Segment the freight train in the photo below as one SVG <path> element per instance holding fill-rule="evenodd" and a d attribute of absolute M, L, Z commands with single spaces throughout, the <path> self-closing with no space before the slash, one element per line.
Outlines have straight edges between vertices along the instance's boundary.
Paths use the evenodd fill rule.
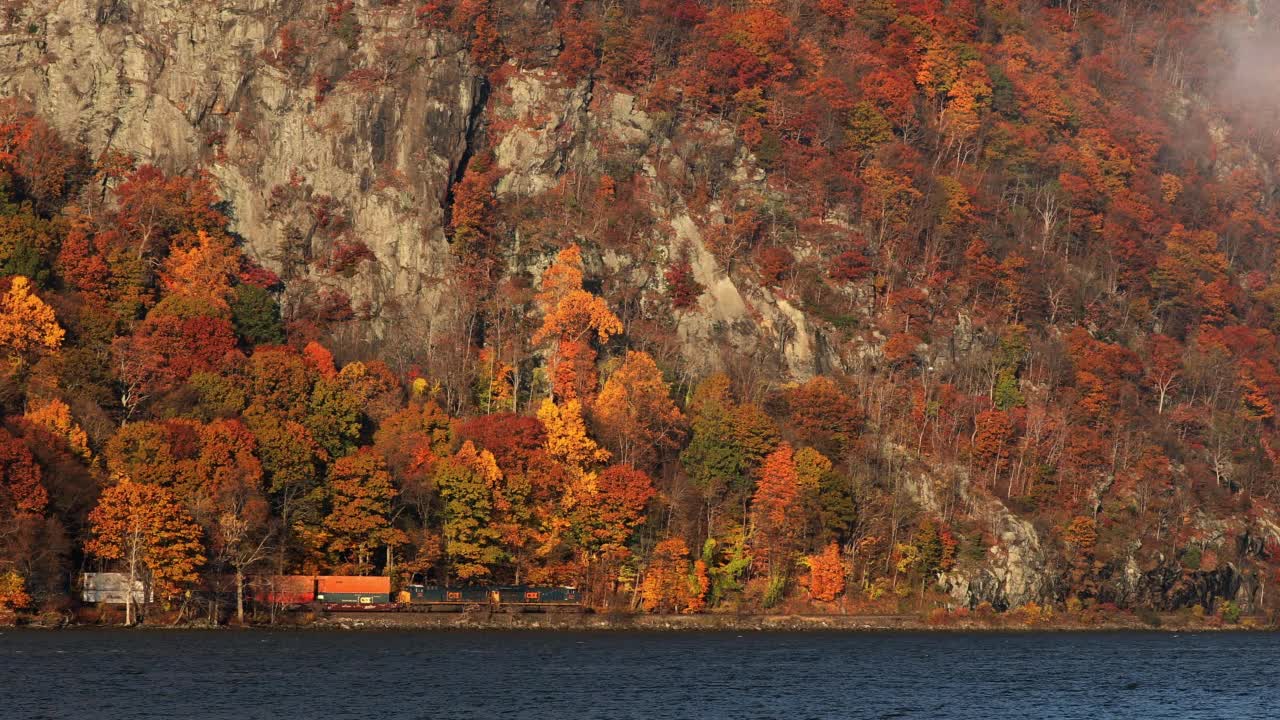
<path fill-rule="evenodd" d="M 259 577 L 251 581 L 251 595 L 256 602 L 283 607 L 313 606 L 326 611 L 404 612 L 461 612 L 474 609 L 484 609 L 513 612 L 581 612 L 585 608 L 577 588 L 546 586 L 485 586 L 445 587 L 426 584 L 418 577 L 393 596 L 390 577 L 381 576 L 322 576 L 292 575 Z"/>

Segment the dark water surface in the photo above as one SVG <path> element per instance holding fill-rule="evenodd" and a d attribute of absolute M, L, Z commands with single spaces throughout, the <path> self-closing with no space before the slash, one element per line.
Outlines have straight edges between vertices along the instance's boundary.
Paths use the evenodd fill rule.
<path fill-rule="evenodd" d="M 245 719 L 519 718 L 525 720 L 764 718 L 1280 718 L 1280 636 L 1265 634 L 817 634 L 687 634 L 495 632 L 271 632 L 87 631 L 57 632 L 6 631 L 0 634 L 0 719 L 192 718 Z"/>

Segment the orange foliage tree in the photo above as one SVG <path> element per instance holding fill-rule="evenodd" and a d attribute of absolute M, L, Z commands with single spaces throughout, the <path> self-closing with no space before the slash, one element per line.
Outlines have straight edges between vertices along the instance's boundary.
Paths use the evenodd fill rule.
<path fill-rule="evenodd" d="M 830 602 L 845 591 L 845 565 L 838 545 L 833 542 L 827 545 L 820 554 L 808 556 L 804 561 L 809 570 L 808 589 L 812 599 L 823 602 Z"/>
<path fill-rule="evenodd" d="M 197 580 L 197 570 L 205 561 L 200 528 L 182 508 L 175 495 L 166 488 L 134 482 L 120 477 L 115 484 L 105 490 L 89 516 L 90 538 L 85 546 L 86 552 L 101 559 L 118 561 L 124 564 L 130 590 L 140 581 L 144 589 L 144 599 L 152 592 L 167 600 L 176 596 L 183 588 L 189 587 Z M 133 592 L 129 591 L 126 602 L 126 624 L 132 624 L 135 617 Z"/>
<path fill-rule="evenodd" d="M 58 398 L 46 400 L 38 400 L 31 403 L 23 417 L 24 422 L 32 426 L 41 428 L 53 436 L 66 443 L 68 449 L 84 460 L 89 460 L 92 455 L 89 447 L 87 434 L 75 421 L 67 404 Z"/>
<path fill-rule="evenodd" d="M 1004 469 L 1011 450 L 1014 433 L 1014 429 L 1007 412 L 994 409 L 989 409 L 979 414 L 975 420 L 975 428 L 973 448 L 973 456 L 979 469 L 989 473 L 989 482 L 993 483 L 998 474 Z"/>
<path fill-rule="evenodd" d="M 571 245 L 559 253 L 555 261 L 543 275 L 540 292 L 534 297 L 543 313 L 543 323 L 533 336 L 533 343 L 552 342 L 550 371 L 554 397 L 562 401 L 579 399 L 589 400 L 596 390 L 597 380 L 595 365 L 597 354 L 590 344 L 593 337 L 601 343 L 622 332 L 622 325 L 603 299 L 584 290 L 581 251 L 577 245 Z"/>
<path fill-rule="evenodd" d="M 672 612 L 693 613 L 702 609 L 708 585 L 708 579 L 705 564 L 699 559 L 690 567 L 688 547 L 681 538 L 669 538 L 662 541 L 654 548 L 651 561 L 641 585 L 642 606 L 646 612 Z"/>
<path fill-rule="evenodd" d="M 12 624 L 14 617 L 14 611 L 23 609 L 31 605 L 31 596 L 26 592 L 25 582 L 21 574 L 12 570 L 0 572 L 0 625 Z"/>
<path fill-rule="evenodd" d="M 84 155 L 62 139 L 45 121 L 35 115 L 29 103 L 13 98 L 0 99 L 0 173 L 6 174 L 12 173 L 22 190 L 34 200 L 39 210 L 51 209 L 55 202 L 66 194 L 75 175 L 82 173 L 85 169 Z"/>
<path fill-rule="evenodd" d="M 663 453 L 679 446 L 684 434 L 684 416 L 670 398 L 670 389 L 654 361 L 646 352 L 629 351 L 621 365 L 606 381 L 591 410 L 601 439 L 613 449 L 621 462 L 642 467 L 649 467 Z"/>
<path fill-rule="evenodd" d="M 211 541 L 210 548 L 218 565 L 230 568 L 235 578 L 236 613 L 239 623 L 244 621 L 244 584 L 246 571 L 265 558 L 268 538 L 269 510 L 263 490 L 263 467 L 256 454 L 258 450 L 255 436 L 238 420 L 217 420 L 199 429 L 200 450 L 192 463 L 188 483 L 181 489 L 198 522 L 206 528 Z"/>
<path fill-rule="evenodd" d="M 395 547 L 408 541 L 403 532 L 391 525 L 392 501 L 397 494 L 384 460 L 370 448 L 363 448 L 354 454 L 338 459 L 331 467 L 326 480 L 330 509 L 323 522 L 323 529 L 327 536 L 327 548 L 334 558 L 360 574 L 366 574 L 370 570 L 373 551 L 384 546 L 389 559 Z"/>
<path fill-rule="evenodd" d="M 846 392 L 829 377 L 817 376 L 796 387 L 788 390 L 785 395 L 790 413 L 790 422 L 797 432 L 800 440 L 824 452 L 836 456 L 849 447 L 856 437 L 861 421 L 861 413 Z"/>
<path fill-rule="evenodd" d="M 651 477 L 629 465 L 614 465 L 601 472 L 595 482 L 594 491 L 579 497 L 574 516 L 578 542 L 589 552 L 600 552 L 610 548 L 620 549 L 626 545 L 636 527 L 644 520 L 646 505 L 656 494 Z"/>
<path fill-rule="evenodd" d="M 790 570 L 791 557 L 802 530 L 795 519 L 804 499 L 791 446 L 785 443 L 766 457 L 761 468 L 751 508 L 752 544 L 762 555 L 771 576 L 785 576 Z"/>
<path fill-rule="evenodd" d="M 453 195 L 450 221 L 453 243 L 453 252 L 458 256 L 460 268 L 469 290 L 476 293 L 487 291 L 497 273 L 500 256 L 494 224 L 496 214 L 493 188 L 497 176 L 491 157 L 480 154 L 472 159 L 461 179 L 452 189 Z"/>

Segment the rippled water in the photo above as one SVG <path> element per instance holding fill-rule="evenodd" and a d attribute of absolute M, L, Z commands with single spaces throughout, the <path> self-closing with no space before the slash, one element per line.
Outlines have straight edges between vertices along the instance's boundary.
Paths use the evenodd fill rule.
<path fill-rule="evenodd" d="M 0 718 L 102 718 L 520 718 L 524 720 L 739 718 L 1275 718 L 1280 712 L 1280 637 L 1267 634 L 1174 635 L 1131 633 L 1083 634 L 683 634 L 495 632 L 348 632 L 11 631 L 0 633 Z"/>

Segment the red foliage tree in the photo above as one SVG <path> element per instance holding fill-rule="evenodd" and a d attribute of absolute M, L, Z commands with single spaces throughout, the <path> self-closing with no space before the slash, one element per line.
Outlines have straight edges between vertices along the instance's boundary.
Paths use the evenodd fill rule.
<path fill-rule="evenodd" d="M 132 336 L 116 341 L 115 350 L 122 380 L 128 385 L 139 387 L 144 394 L 153 396 L 171 390 L 199 371 L 213 371 L 221 368 L 237 344 L 234 327 L 228 319 L 204 316 L 184 317 L 173 315 L 151 313 Z"/>
<path fill-rule="evenodd" d="M 801 442 L 812 446 L 829 455 L 839 456 L 855 439 L 861 424 L 861 412 L 850 397 L 829 377 L 817 376 L 787 391 L 785 396 L 790 413 L 789 420 Z"/>
<path fill-rule="evenodd" d="M 523 473 L 531 461 L 532 456 L 541 450 L 546 441 L 546 431 L 536 418 L 508 413 L 499 413 L 468 419 L 459 426 L 459 436 L 492 453 L 498 464 L 504 471 Z"/>
<path fill-rule="evenodd" d="M 692 267 L 687 258 L 681 258 L 669 265 L 664 274 L 672 307 L 678 310 L 684 310 L 693 307 L 703 292 L 703 288 L 694 277 Z"/>
<path fill-rule="evenodd" d="M 614 465 L 601 472 L 596 479 L 594 491 L 578 498 L 578 505 L 575 511 L 575 522 L 581 543 L 590 553 L 625 546 L 633 531 L 643 520 L 647 504 L 656 494 L 652 480 L 644 473 L 628 465 Z"/>
<path fill-rule="evenodd" d="M 803 528 L 797 516 L 802 507 L 803 498 L 791 447 L 785 444 L 767 456 L 761 468 L 751 506 L 752 543 L 761 553 L 771 575 L 785 575 L 789 572 L 791 557 Z"/>
<path fill-rule="evenodd" d="M 0 428 L 0 520 L 11 518 L 15 514 L 39 515 L 43 513 L 48 503 L 48 494 L 42 483 L 41 472 L 33 457 L 22 441 Z"/>

